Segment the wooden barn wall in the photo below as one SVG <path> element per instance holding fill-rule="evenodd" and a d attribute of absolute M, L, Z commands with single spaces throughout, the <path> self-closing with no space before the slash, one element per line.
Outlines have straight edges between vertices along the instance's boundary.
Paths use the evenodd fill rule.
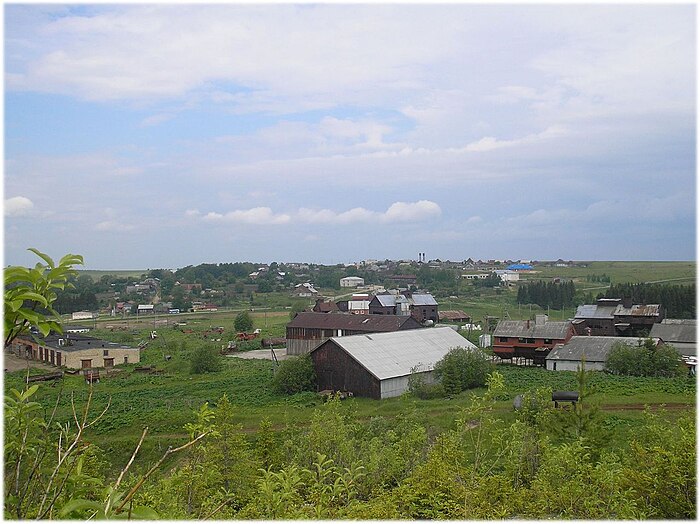
<path fill-rule="evenodd" d="M 350 391 L 356 396 L 367 397 L 377 399 L 381 398 L 380 382 L 346 353 L 331 341 L 327 341 L 314 351 L 311 355 L 317 377 L 317 382 L 319 391 L 328 389 L 338 391 Z"/>

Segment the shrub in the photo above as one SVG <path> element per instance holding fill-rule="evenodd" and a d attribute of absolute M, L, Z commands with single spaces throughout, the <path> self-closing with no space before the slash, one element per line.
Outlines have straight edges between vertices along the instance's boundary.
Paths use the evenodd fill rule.
<path fill-rule="evenodd" d="M 192 355 L 191 359 L 190 374 L 200 374 L 219 371 L 222 365 L 221 358 L 216 349 L 210 346 L 202 345 L 195 349 Z"/>
<path fill-rule="evenodd" d="M 303 356 L 293 357 L 282 361 L 277 370 L 273 379 L 273 387 L 277 392 L 285 394 L 293 394 L 305 391 L 315 390 L 316 376 L 310 355 L 301 355 Z"/>
<path fill-rule="evenodd" d="M 445 389 L 441 383 L 427 383 L 424 374 L 419 371 L 419 365 L 411 369 L 411 374 L 408 380 L 408 389 L 409 393 L 423 400 L 441 398 L 445 396 Z"/>
<path fill-rule="evenodd" d="M 250 331 L 253 327 L 253 321 L 251 315 L 246 311 L 241 311 L 235 318 L 234 323 L 234 327 L 237 332 L 245 332 Z"/>
<path fill-rule="evenodd" d="M 446 356 L 434 365 L 434 374 L 439 378 L 446 393 L 455 394 L 468 389 L 485 386 L 487 378 L 493 367 L 484 352 L 478 349 L 469 349 L 462 347 L 451 348 Z"/>
<path fill-rule="evenodd" d="M 643 342 L 639 342 L 636 347 L 622 342 L 616 342 L 612 347 L 606 362 L 606 370 L 611 373 L 621 375 L 659 377 L 673 377 L 685 374 L 685 369 L 678 353 L 673 347 L 663 344 L 657 346 L 653 340 L 647 339 Z"/>

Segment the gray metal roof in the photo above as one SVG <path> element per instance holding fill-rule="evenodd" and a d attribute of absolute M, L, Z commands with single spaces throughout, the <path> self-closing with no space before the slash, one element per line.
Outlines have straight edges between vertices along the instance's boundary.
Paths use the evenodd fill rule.
<path fill-rule="evenodd" d="M 608 306 L 594 305 L 582 305 L 577 308 L 575 316 L 576 319 L 586 319 L 599 318 L 612 319 L 617 306 L 615 305 Z"/>
<path fill-rule="evenodd" d="M 557 344 L 547 356 L 545 360 L 555 360 L 580 361 L 584 353 L 586 362 L 605 362 L 612 347 L 615 343 L 621 343 L 636 346 L 641 343 L 646 339 L 633 337 L 593 336 L 574 336 L 566 344 Z"/>
<path fill-rule="evenodd" d="M 650 336 L 659 338 L 665 342 L 672 342 L 695 343 L 697 339 L 696 334 L 696 320 L 665 319 L 660 323 L 655 323 L 651 329 Z"/>
<path fill-rule="evenodd" d="M 382 307 L 394 307 L 396 303 L 396 295 L 376 295 L 375 297 Z"/>
<path fill-rule="evenodd" d="M 438 305 L 436 301 L 432 295 L 428 294 L 413 294 L 411 298 L 411 302 L 415 305 L 422 306 L 436 306 Z"/>
<path fill-rule="evenodd" d="M 380 380 L 409 375 L 414 367 L 420 365 L 420 371 L 429 371 L 433 369 L 434 364 L 443 358 L 452 348 L 461 347 L 477 350 L 476 346 L 449 327 L 445 327 L 366 335 L 357 335 L 331 338 L 330 340 L 349 354 L 372 374 Z"/>
<path fill-rule="evenodd" d="M 547 321 L 546 323 L 537 325 L 535 321 L 519 320 L 500 320 L 493 334 L 494 336 L 507 337 L 541 338 L 550 339 L 565 339 L 571 326 L 571 321 Z"/>

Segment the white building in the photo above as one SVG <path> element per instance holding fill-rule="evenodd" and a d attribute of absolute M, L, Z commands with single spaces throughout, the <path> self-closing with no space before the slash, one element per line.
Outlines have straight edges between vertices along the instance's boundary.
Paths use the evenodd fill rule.
<path fill-rule="evenodd" d="M 513 270 L 495 270 L 494 272 L 498 275 L 502 282 L 508 283 L 509 282 L 514 282 L 519 281 L 519 276 L 520 276 L 518 272 Z"/>
<path fill-rule="evenodd" d="M 95 316 L 92 312 L 84 311 L 79 311 L 81 312 L 76 312 L 72 313 L 71 318 L 73 320 L 84 320 L 93 319 L 96 315 Z"/>
<path fill-rule="evenodd" d="M 340 287 L 346 287 L 344 288 L 355 287 L 359 287 L 364 286 L 364 279 L 359 277 L 353 276 L 349 276 L 340 279 Z"/>

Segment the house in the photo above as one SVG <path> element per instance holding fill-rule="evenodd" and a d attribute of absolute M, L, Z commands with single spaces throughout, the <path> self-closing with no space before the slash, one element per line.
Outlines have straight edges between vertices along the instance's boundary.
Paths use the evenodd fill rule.
<path fill-rule="evenodd" d="M 313 284 L 307 282 L 307 283 L 300 284 L 296 285 L 292 293 L 292 296 L 301 297 L 312 297 L 317 295 L 318 291 L 314 288 Z"/>
<path fill-rule="evenodd" d="M 72 325 L 68 325 L 70 326 L 65 326 L 64 331 L 67 333 L 88 333 L 91 329 L 90 327 L 86 326 Z"/>
<path fill-rule="evenodd" d="M 118 364 L 138 363 L 140 359 L 140 349 L 79 334 L 67 334 L 63 335 L 53 333 L 42 339 L 33 340 L 30 336 L 17 337 L 11 346 L 11 350 L 18 356 L 39 361 L 58 367 L 64 367 L 72 369 L 101 368 L 110 368 Z"/>
<path fill-rule="evenodd" d="M 499 321 L 493 333 L 493 353 L 503 359 L 522 358 L 533 360 L 534 364 L 544 366 L 546 356 L 556 344 L 562 344 L 568 341 L 575 333 L 571 321 L 549 321 L 547 315 L 536 315 L 535 320 L 503 320 Z"/>
<path fill-rule="evenodd" d="M 350 335 L 418 329 L 422 326 L 411 316 L 378 316 L 372 315 L 332 314 L 308 312 L 302 312 L 297 314 L 291 322 L 286 325 L 287 355 L 299 355 L 308 353 L 322 342 L 332 337 L 341 337 Z"/>
<path fill-rule="evenodd" d="M 660 304 L 640 305 L 633 305 L 629 302 L 616 298 L 604 298 L 599 300 L 593 305 L 581 305 L 577 309 L 573 322 L 577 335 L 608 336 L 644 336 L 648 335 L 653 325 L 660 322 L 663 318 Z"/>
<path fill-rule="evenodd" d="M 569 341 L 563 344 L 557 344 L 546 357 L 546 369 L 556 371 L 577 371 L 585 355 L 585 369 L 600 371 L 605 369 L 605 365 L 610 351 L 615 344 L 625 344 L 635 347 L 644 344 L 645 339 L 641 338 L 605 336 L 573 336 Z M 660 339 L 654 339 L 657 345 Z"/>
<path fill-rule="evenodd" d="M 382 399 L 399 396 L 408 390 L 408 382 L 413 371 L 423 374 L 427 383 L 434 381 L 432 373 L 435 363 L 442 359 L 454 347 L 463 347 L 476 350 L 476 346 L 448 327 L 340 337 L 331 337 L 310 352 L 317 378 L 318 390 L 350 391 L 353 395 L 378 399 Z"/>
<path fill-rule="evenodd" d="M 386 294 L 384 295 L 376 295 L 369 303 L 369 311 L 370 315 L 394 315 L 403 316 L 410 315 L 414 317 L 417 321 L 422 323 L 428 320 L 438 322 L 438 304 L 432 295 L 415 293 L 410 296 Z"/>
<path fill-rule="evenodd" d="M 696 343 L 697 333 L 696 334 L 697 322 L 695 319 L 664 319 L 659 323 L 655 323 L 652 327 L 650 333 L 650 337 L 659 339 L 666 344 L 673 346 L 682 357 L 697 357 Z"/>
<path fill-rule="evenodd" d="M 97 315 L 92 313 L 93 312 L 85 311 L 80 311 L 78 312 L 73 312 L 71 315 L 71 320 L 90 320 L 96 317 L 97 317 Z"/>
<path fill-rule="evenodd" d="M 366 293 L 356 293 L 352 295 L 351 299 L 346 302 L 344 310 L 348 312 L 348 313 L 365 315 L 369 314 L 370 295 Z"/>
<path fill-rule="evenodd" d="M 495 270 L 494 273 L 500 278 L 502 282 L 507 284 L 511 282 L 515 282 L 519 281 L 520 275 L 518 271 L 507 269 L 503 270 Z"/>
<path fill-rule="evenodd" d="M 313 312 L 322 313 L 327 313 L 338 312 L 339 308 L 337 304 L 331 300 L 326 302 L 324 298 L 318 298 L 312 310 Z"/>
<path fill-rule="evenodd" d="M 445 311 L 440 311 L 438 315 L 440 322 L 471 322 L 471 317 L 464 312 L 460 310 L 449 310 Z"/>
<path fill-rule="evenodd" d="M 354 276 L 349 276 L 340 279 L 340 288 L 351 287 L 359 287 L 364 286 L 365 283 L 363 278 L 358 277 Z"/>

